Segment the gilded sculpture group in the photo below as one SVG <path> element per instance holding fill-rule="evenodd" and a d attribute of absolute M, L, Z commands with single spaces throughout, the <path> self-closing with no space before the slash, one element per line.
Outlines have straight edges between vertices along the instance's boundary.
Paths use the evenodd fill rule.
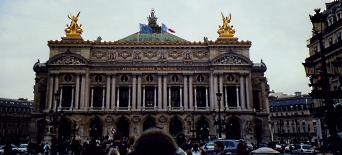
<path fill-rule="evenodd" d="M 76 16 L 70 15 L 68 15 L 68 18 L 71 19 L 71 23 L 70 25 L 66 24 L 67 28 L 65 29 L 66 37 L 81 37 L 82 31 L 83 33 L 82 27 L 81 29 L 82 24 L 78 25 L 77 20 L 78 22 L 78 18 L 80 14 L 80 11 Z"/>
<path fill-rule="evenodd" d="M 67 28 L 65 29 L 66 37 L 81 37 L 82 31 L 83 33 L 82 27 L 81 29 L 82 24 L 78 25 L 77 21 L 80 14 L 80 11 L 76 16 L 70 15 L 68 15 L 68 18 L 71 19 L 71 23 L 70 25 L 66 24 Z M 221 13 L 223 22 L 223 26 L 219 25 L 219 29 L 217 32 L 219 35 L 219 37 L 234 37 L 235 31 L 232 26 L 229 25 L 231 18 L 231 14 L 225 17 L 221 11 Z"/>
<path fill-rule="evenodd" d="M 222 27 L 220 24 L 219 26 L 219 30 L 217 32 L 219 35 L 219 37 L 234 37 L 235 31 L 233 28 L 233 26 L 229 26 L 229 25 L 231 18 L 231 14 L 228 14 L 230 15 L 225 17 L 222 12 L 221 12 L 223 23 Z"/>

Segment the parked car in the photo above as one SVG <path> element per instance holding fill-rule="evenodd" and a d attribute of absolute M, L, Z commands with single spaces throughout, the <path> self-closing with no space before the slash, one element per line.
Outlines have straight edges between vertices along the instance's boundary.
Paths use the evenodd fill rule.
<path fill-rule="evenodd" d="M 23 153 L 27 152 L 27 145 L 29 144 L 21 144 L 17 149 L 19 153 Z"/>
<path fill-rule="evenodd" d="M 304 153 L 302 154 L 307 153 L 315 153 L 315 149 L 310 145 L 305 144 L 301 144 L 296 146 L 295 147 L 292 151 L 292 153 Z"/>
<path fill-rule="evenodd" d="M 224 145 L 224 151 L 226 155 L 233 155 L 237 154 L 237 144 L 236 140 L 226 139 L 220 139 L 218 140 L 210 141 L 201 147 L 203 149 L 206 151 L 207 155 L 212 155 L 214 152 L 214 142 L 217 141 L 221 141 Z"/>
<path fill-rule="evenodd" d="M 293 145 L 295 144 L 289 144 L 285 146 L 285 152 L 292 152 L 290 151 L 293 150 L 295 146 Z M 292 148 L 293 149 L 291 149 L 291 148 Z"/>

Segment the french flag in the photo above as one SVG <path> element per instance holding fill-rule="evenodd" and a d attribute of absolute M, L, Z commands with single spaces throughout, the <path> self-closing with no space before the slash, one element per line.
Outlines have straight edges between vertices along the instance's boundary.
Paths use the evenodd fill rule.
<path fill-rule="evenodd" d="M 172 33 L 175 33 L 175 31 L 170 28 L 169 28 L 164 24 L 162 22 L 162 26 L 161 31 L 163 33 L 165 33 L 169 31 Z"/>

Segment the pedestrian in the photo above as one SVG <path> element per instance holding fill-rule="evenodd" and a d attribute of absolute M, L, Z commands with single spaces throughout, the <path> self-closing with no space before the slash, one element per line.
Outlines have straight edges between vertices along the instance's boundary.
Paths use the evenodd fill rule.
<path fill-rule="evenodd" d="M 127 155 L 178 155 L 176 152 L 178 148 L 178 147 L 175 141 L 171 135 L 160 129 L 154 128 L 153 128 L 143 132 L 136 140 L 134 144 L 134 151 L 133 151 Z"/>
<path fill-rule="evenodd" d="M 215 141 L 214 144 L 214 155 L 224 155 L 224 144 L 220 141 Z"/>
<path fill-rule="evenodd" d="M 29 143 L 27 146 L 27 153 L 23 155 L 41 155 L 41 153 L 39 153 L 39 145 L 36 143 Z"/>
<path fill-rule="evenodd" d="M 245 142 L 241 139 L 240 138 L 239 143 L 237 146 L 237 153 L 238 155 L 242 155 L 242 154 L 244 150 L 244 146 L 243 142 Z"/>
<path fill-rule="evenodd" d="M 48 142 L 46 142 L 43 148 L 44 154 L 47 155 L 48 155 L 51 149 L 50 144 L 49 146 Z"/>
<path fill-rule="evenodd" d="M 196 137 L 194 138 L 192 138 L 191 143 L 192 148 L 186 151 L 187 155 L 206 155 L 206 151 L 199 147 L 200 145 L 200 140 Z"/>
<path fill-rule="evenodd" d="M 180 132 L 176 135 L 176 142 L 178 146 L 178 148 L 177 153 L 181 155 L 186 155 L 186 152 L 184 150 L 186 143 L 186 138 L 184 133 Z"/>

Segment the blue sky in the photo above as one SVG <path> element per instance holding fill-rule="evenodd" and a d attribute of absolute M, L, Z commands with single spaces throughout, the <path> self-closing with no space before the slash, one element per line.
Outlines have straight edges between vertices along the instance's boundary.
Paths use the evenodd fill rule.
<path fill-rule="evenodd" d="M 65 35 L 64 30 L 66 26 L 70 21 L 66 15 L 70 14 L 75 15 L 80 11 L 79 21 L 84 31 L 82 35 L 84 40 L 93 40 L 100 36 L 106 41 L 115 41 L 139 31 L 139 23 L 147 23 L 147 18 L 150 14 L 151 8 L 154 8 L 159 24 L 163 23 L 177 32 L 175 35 L 190 41 L 202 41 L 204 36 L 211 40 L 216 40 L 218 36 L 217 32 L 218 26 L 222 24 L 221 11 L 225 15 L 232 14 L 231 24 L 236 30 L 235 36 L 242 40 L 249 40 L 253 42 L 250 51 L 251 61 L 258 62 L 262 59 L 267 66 L 266 76 L 271 89 L 280 92 L 291 94 L 297 91 L 309 94 L 308 80 L 305 75 L 302 63 L 309 53 L 305 41 L 310 38 L 312 25 L 309 19 L 309 14 L 314 14 L 314 8 L 326 9 L 324 4 L 331 1 L 313 0 L 260 0 L 256 1 L 246 0 L 175 0 L 171 1 L 153 0 L 111 0 L 101 0 L 97 1 L 91 0 L 28 0 L 13 0 L 9 1 L 1 0 L 0 5 L 0 60 L 1 64 L 0 71 L 0 97 L 16 99 L 20 97 L 33 99 L 33 89 L 35 74 L 32 68 L 39 58 L 42 63 L 49 59 L 49 49 L 46 41 L 53 40 L 59 40 Z"/>

